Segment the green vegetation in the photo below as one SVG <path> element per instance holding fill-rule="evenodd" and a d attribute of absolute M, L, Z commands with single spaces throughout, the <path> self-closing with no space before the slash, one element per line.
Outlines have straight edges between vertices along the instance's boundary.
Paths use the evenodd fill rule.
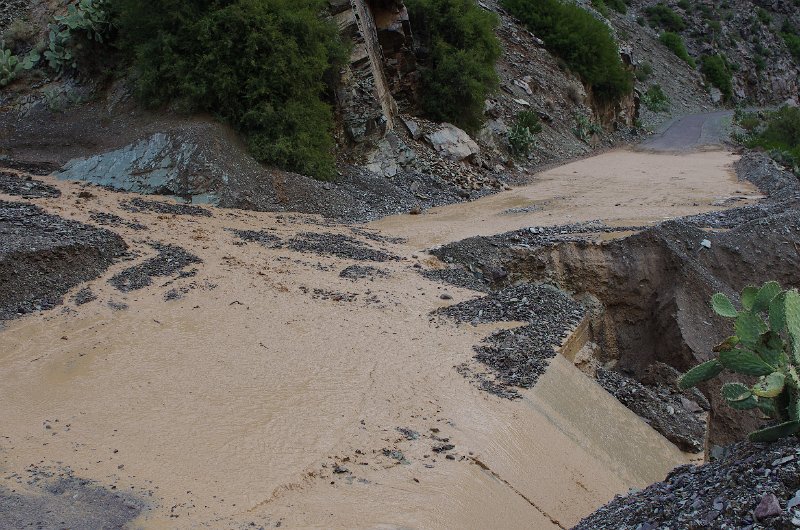
<path fill-rule="evenodd" d="M 785 43 L 792 55 L 799 64 L 800 62 L 800 31 L 787 20 L 785 22 L 781 33 Z"/>
<path fill-rule="evenodd" d="M 669 32 L 665 32 L 660 35 L 659 40 L 663 44 L 677 56 L 683 60 L 693 68 L 696 68 L 696 63 L 693 58 L 689 55 L 681 36 L 675 33 Z"/>
<path fill-rule="evenodd" d="M 482 9 L 473 0 L 407 0 L 406 5 L 409 11 L 416 40 L 430 52 L 421 62 L 420 104 L 427 117 L 437 121 L 448 121 L 469 131 L 477 131 L 483 120 L 483 113 L 486 96 L 497 89 L 499 83 L 495 68 L 495 64 L 501 53 L 500 45 L 494 33 L 498 20 L 494 14 Z"/>
<path fill-rule="evenodd" d="M 651 27 L 658 28 L 673 32 L 679 32 L 685 29 L 686 25 L 682 17 L 666 5 L 662 3 L 655 5 L 645 9 L 645 14 Z"/>
<path fill-rule="evenodd" d="M 575 114 L 576 125 L 573 131 L 577 138 L 586 143 L 588 143 L 592 136 L 602 133 L 602 127 L 594 122 L 587 116 L 583 114 Z"/>
<path fill-rule="evenodd" d="M 669 98 L 663 91 L 660 85 L 656 84 L 650 87 L 643 96 L 643 103 L 648 109 L 654 112 L 665 112 L 669 110 L 670 102 Z"/>
<path fill-rule="evenodd" d="M 745 130 L 748 136 L 742 140 L 747 146 L 753 148 L 758 147 L 767 150 L 774 159 L 793 170 L 800 175 L 800 108 L 785 106 L 776 111 L 765 113 L 762 117 L 754 113 L 737 113 L 736 118 L 737 124 Z"/>
<path fill-rule="evenodd" d="M 529 111 L 523 111 L 518 114 L 514 123 L 509 131 L 508 138 L 512 153 L 517 156 L 527 156 L 535 145 L 535 136 L 542 131 L 542 126 L 539 117 L 535 112 Z"/>
<path fill-rule="evenodd" d="M 588 12 L 573 4 L 563 3 L 558 0 L 502 0 L 503 6 L 524 23 L 538 36 L 542 38 L 549 51 L 563 60 L 569 68 L 591 87 L 593 94 L 601 101 L 616 101 L 631 92 L 633 85 L 632 75 L 622 63 L 616 43 L 608 27 Z"/>
<path fill-rule="evenodd" d="M 681 389 L 687 389 L 717 376 L 725 370 L 759 379 L 753 386 L 747 386 L 741 383 L 726 383 L 722 388 L 722 395 L 731 407 L 738 410 L 756 409 L 774 420 L 774 425 L 750 434 L 750 440 L 756 442 L 770 442 L 800 432 L 800 378 L 797 373 L 800 366 L 800 293 L 796 290 L 783 291 L 778 282 L 768 282 L 760 288 L 746 287 L 741 294 L 742 309 L 738 311 L 724 294 L 719 293 L 712 296 L 712 308 L 720 316 L 734 320 L 735 334 L 713 349 L 719 356 L 693 368 L 679 379 L 678 384 Z"/>
<path fill-rule="evenodd" d="M 22 59 L 15 55 L 9 50 L 4 48 L 0 44 L 0 87 L 6 86 L 15 80 L 20 73 L 27 70 L 31 70 L 40 59 L 39 54 L 34 50 L 29 53 Z"/>
<path fill-rule="evenodd" d="M 78 62 L 90 52 L 92 43 L 104 43 L 109 37 L 113 30 L 113 26 L 109 12 L 109 7 L 105 0 L 81 0 L 76 4 L 69 4 L 66 15 L 55 17 L 55 22 L 50 25 L 49 30 L 48 47 L 43 53 L 51 69 L 60 72 L 78 67 Z"/>
<path fill-rule="evenodd" d="M 724 99 L 729 102 L 733 95 L 732 80 L 732 74 L 726 60 L 720 55 L 704 56 L 702 59 L 702 72 L 710 83 L 721 91 Z"/>
<path fill-rule="evenodd" d="M 648 80 L 651 76 L 653 72 L 653 68 L 651 62 L 643 62 L 636 68 L 635 73 L 636 79 L 641 82 Z"/>
<path fill-rule="evenodd" d="M 625 0 L 605 0 L 606 5 L 619 13 L 623 14 L 627 14 L 627 4 Z"/>
<path fill-rule="evenodd" d="M 757 16 L 759 20 L 763 25 L 767 25 L 771 24 L 772 18 L 769 12 L 762 8 L 763 7 L 758 7 L 756 11 Z"/>
<path fill-rule="evenodd" d="M 138 94 L 146 103 L 154 106 L 172 103 L 185 110 L 212 112 L 245 135 L 251 152 L 256 159 L 286 169 L 322 178 L 331 178 L 335 172 L 333 153 L 333 112 L 328 100 L 326 77 L 346 61 L 347 49 L 339 40 L 337 26 L 319 16 L 326 5 L 325 0 L 237 0 L 222 2 L 210 0 L 161 0 L 153 3 L 136 0 L 112 0 L 114 19 L 119 32 L 119 47 L 129 52 L 137 75 Z"/>

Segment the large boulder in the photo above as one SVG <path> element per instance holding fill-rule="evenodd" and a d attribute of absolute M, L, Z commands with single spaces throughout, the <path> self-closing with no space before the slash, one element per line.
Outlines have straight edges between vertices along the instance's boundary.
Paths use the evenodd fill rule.
<path fill-rule="evenodd" d="M 472 158 L 480 154 L 480 149 L 477 143 L 464 131 L 453 125 L 448 123 L 443 123 L 441 128 L 429 134 L 425 135 L 425 140 L 439 153 L 445 157 L 455 161 L 461 161 Z"/>

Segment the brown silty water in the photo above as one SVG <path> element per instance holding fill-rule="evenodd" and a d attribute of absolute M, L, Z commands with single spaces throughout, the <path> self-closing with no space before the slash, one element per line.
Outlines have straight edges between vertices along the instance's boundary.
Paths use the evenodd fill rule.
<path fill-rule="evenodd" d="M 369 225 L 384 234 L 408 237 L 409 243 L 378 243 L 357 235 L 367 245 L 384 248 L 403 259 L 374 265 L 389 275 L 354 282 L 338 277 L 351 260 L 242 243 L 228 229 L 266 230 L 286 240 L 303 231 L 353 234 L 348 226 L 321 226 L 317 217 L 216 210 L 212 218 L 132 213 L 118 205 L 131 196 L 92 188 L 95 199 L 75 201 L 80 185 L 44 179 L 63 190 L 63 198 L 33 200 L 49 212 L 90 223 L 90 211 L 109 212 L 148 225 L 149 233 L 114 227 L 143 259 L 153 254 L 145 239 L 178 245 L 202 258 L 196 277 L 156 279 L 150 287 L 124 295 L 105 281 L 132 263 L 119 263 L 91 285 L 99 300 L 88 304 L 34 315 L 10 323 L 0 333 L 0 485 L 33 495 L 35 488 L 9 479 L 30 466 L 73 470 L 75 475 L 144 499 L 149 507 L 131 525 L 135 528 L 239 527 L 253 522 L 265 526 L 336 528 L 566 528 L 618 494 L 663 478 L 671 468 L 690 459 L 564 359 L 557 356 L 534 389 L 521 391 L 522 399 L 508 402 L 479 390 L 453 368 L 471 359 L 473 346 L 498 327 L 459 325 L 429 317 L 432 310 L 478 296 L 474 292 L 447 287 L 454 300 L 442 301 L 443 286 L 424 279 L 412 265 L 438 266 L 433 258 L 415 257 L 415 249 L 468 236 L 525 226 L 603 219 L 610 223 L 656 222 L 665 217 L 716 209 L 729 197 L 751 197 L 757 192 L 732 177 L 730 153 L 701 153 L 685 158 L 620 151 L 546 172 L 528 186 L 468 204 L 441 208 L 424 215 L 389 218 Z M 184 287 L 188 292 L 179 300 L 164 301 L 165 290 Z M 521 214 L 503 212 L 535 201 L 542 209 Z M 451 460 L 431 448 L 452 443 Z M 108 301 L 127 303 L 126 311 L 109 308 Z M 340 293 L 324 299 L 315 289 Z"/>

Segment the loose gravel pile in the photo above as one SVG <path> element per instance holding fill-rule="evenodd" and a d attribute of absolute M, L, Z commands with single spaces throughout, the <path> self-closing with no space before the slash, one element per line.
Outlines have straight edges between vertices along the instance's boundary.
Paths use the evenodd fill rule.
<path fill-rule="evenodd" d="M 340 234 L 304 232 L 293 238 L 287 243 L 287 247 L 292 250 L 301 252 L 335 256 L 341 258 L 359 261 L 383 262 L 400 260 L 399 257 L 383 250 L 374 249 L 351 237 Z"/>
<path fill-rule="evenodd" d="M 202 207 L 189 205 L 168 203 L 156 201 L 151 201 L 139 198 L 135 198 L 121 203 L 120 206 L 127 211 L 136 213 L 149 211 L 161 214 L 182 215 L 208 217 L 212 217 L 212 213 L 208 210 Z"/>
<path fill-rule="evenodd" d="M 0 193 L 27 198 L 56 198 L 61 196 L 61 191 L 54 187 L 28 177 L 21 177 L 15 174 L 0 171 Z"/>
<path fill-rule="evenodd" d="M 372 280 L 377 277 L 381 278 L 390 276 L 387 271 L 370 266 L 352 265 L 347 267 L 340 272 L 339 277 L 354 281 L 366 279 Z"/>
<path fill-rule="evenodd" d="M 493 393 L 506 397 L 517 397 L 514 393 L 508 394 L 508 387 L 532 388 L 545 371 L 565 337 L 578 325 L 585 315 L 585 309 L 566 293 L 552 286 L 543 284 L 523 284 L 494 292 L 484 297 L 464 302 L 439 310 L 435 313 L 462 322 L 469 322 L 473 324 L 513 321 L 527 322 L 525 326 L 510 330 L 502 330 L 493 334 L 476 348 L 475 359 L 491 368 L 500 384 Z M 481 385 L 491 391 L 495 387 Z"/>
<path fill-rule="evenodd" d="M 230 229 L 229 231 L 231 232 L 241 240 L 247 242 L 255 242 L 269 248 L 281 248 L 282 244 L 281 238 L 267 231 L 246 230 Z"/>
<path fill-rule="evenodd" d="M 754 444 L 744 442 L 731 446 L 721 460 L 701 466 L 684 465 L 673 470 L 664 481 L 652 485 L 642 491 L 617 498 L 580 522 L 574 530 L 641 530 L 672 529 L 676 530 L 725 529 L 767 529 L 786 530 L 800 527 L 800 445 L 796 437 L 771 444 Z"/>
<path fill-rule="evenodd" d="M 203 263 L 201 259 L 178 246 L 155 243 L 150 243 L 151 247 L 158 251 L 157 256 L 148 259 L 142 263 L 126 269 L 112 277 L 108 282 L 122 292 L 129 292 L 141 289 L 151 285 L 153 277 L 164 277 L 174 275 L 190 264 Z"/>
<path fill-rule="evenodd" d="M 80 283 L 94 279 L 107 269 L 126 249 L 126 244 L 118 235 L 106 230 L 48 214 L 32 204 L 0 201 L 0 320 L 12 318 L 38 310 L 49 309 L 61 304 L 65 294 Z"/>
<path fill-rule="evenodd" d="M 617 372 L 600 368 L 596 371 L 596 379 L 601 386 L 628 408 L 642 418 L 658 432 L 681 449 L 688 452 L 699 453 L 704 451 L 706 424 L 702 416 L 703 409 L 699 404 L 683 396 L 674 394 L 662 388 L 646 386 L 633 379 Z"/>

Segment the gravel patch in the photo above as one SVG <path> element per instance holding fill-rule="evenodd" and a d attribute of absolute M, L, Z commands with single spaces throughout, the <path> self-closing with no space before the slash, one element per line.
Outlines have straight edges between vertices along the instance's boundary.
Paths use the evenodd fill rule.
<path fill-rule="evenodd" d="M 139 198 L 136 198 L 131 200 L 120 203 L 120 205 L 124 210 L 136 213 L 148 211 L 163 214 L 181 215 L 207 217 L 212 217 L 212 213 L 203 207 L 181 204 L 175 204 L 156 201 L 152 201 Z"/>
<path fill-rule="evenodd" d="M 96 278 L 106 270 L 126 249 L 125 241 L 113 232 L 48 214 L 32 204 L 0 201 L 0 320 L 12 318 L 38 310 L 49 309 L 61 304 L 66 293 L 78 285 Z"/>
<path fill-rule="evenodd" d="M 0 171 L 0 193 L 27 198 L 57 198 L 61 196 L 60 190 L 30 177 L 21 177 L 15 174 Z"/>
<path fill-rule="evenodd" d="M 130 292 L 144 288 L 152 284 L 152 278 L 170 276 L 175 274 L 191 264 L 202 263 L 201 259 L 178 246 L 155 243 L 150 243 L 151 247 L 158 251 L 157 256 L 148 259 L 142 263 L 126 269 L 112 277 L 108 282 L 122 292 Z"/>
<path fill-rule="evenodd" d="M 496 378 L 496 382 L 480 385 L 486 389 L 504 397 L 517 397 L 512 387 L 531 388 L 545 371 L 563 340 L 580 322 L 584 316 L 586 310 L 566 293 L 552 286 L 543 284 L 522 284 L 494 292 L 484 297 L 464 302 L 438 310 L 434 313 L 462 322 L 469 322 L 473 324 L 512 321 L 527 322 L 524 326 L 515 329 L 498 331 L 487 338 L 482 344 L 475 347 L 476 354 L 474 358 L 491 369 Z"/>
<path fill-rule="evenodd" d="M 339 274 L 339 277 L 354 281 L 366 279 L 374 280 L 374 278 L 384 278 L 389 276 L 388 271 L 369 266 L 355 265 L 351 265 L 342 270 Z"/>
<path fill-rule="evenodd" d="M 92 212 L 90 218 L 95 222 L 103 226 L 120 227 L 127 227 L 134 230 L 140 231 L 147 230 L 146 226 L 137 222 L 130 222 L 126 221 L 121 217 L 111 213 L 103 212 Z"/>
<path fill-rule="evenodd" d="M 795 437 L 771 444 L 754 444 L 744 442 L 731 446 L 720 460 L 701 466 L 686 465 L 675 468 L 665 480 L 633 494 L 618 497 L 579 523 L 575 530 L 738 529 L 793 529 L 800 525 L 800 448 Z"/>
<path fill-rule="evenodd" d="M 247 242 L 255 242 L 269 248 L 281 248 L 283 239 L 267 231 L 243 230 L 233 229 L 228 230 L 241 240 Z"/>
<path fill-rule="evenodd" d="M 99 298 L 93 292 L 90 288 L 86 287 L 77 292 L 72 298 L 73 303 L 79 306 L 93 301 Z"/>
<path fill-rule="evenodd" d="M 596 374 L 596 379 L 601 386 L 630 410 L 642 418 L 658 432 L 682 450 L 693 453 L 700 453 L 704 451 L 705 445 L 706 424 L 702 415 L 704 411 L 700 405 L 680 395 L 673 394 L 667 390 L 645 386 L 637 381 L 617 372 L 600 368 Z"/>
<path fill-rule="evenodd" d="M 295 251 L 333 256 L 358 261 L 364 261 L 383 262 L 400 260 L 400 257 L 383 250 L 379 250 L 372 248 L 360 241 L 351 237 L 340 234 L 303 232 L 286 243 L 288 248 Z"/>

